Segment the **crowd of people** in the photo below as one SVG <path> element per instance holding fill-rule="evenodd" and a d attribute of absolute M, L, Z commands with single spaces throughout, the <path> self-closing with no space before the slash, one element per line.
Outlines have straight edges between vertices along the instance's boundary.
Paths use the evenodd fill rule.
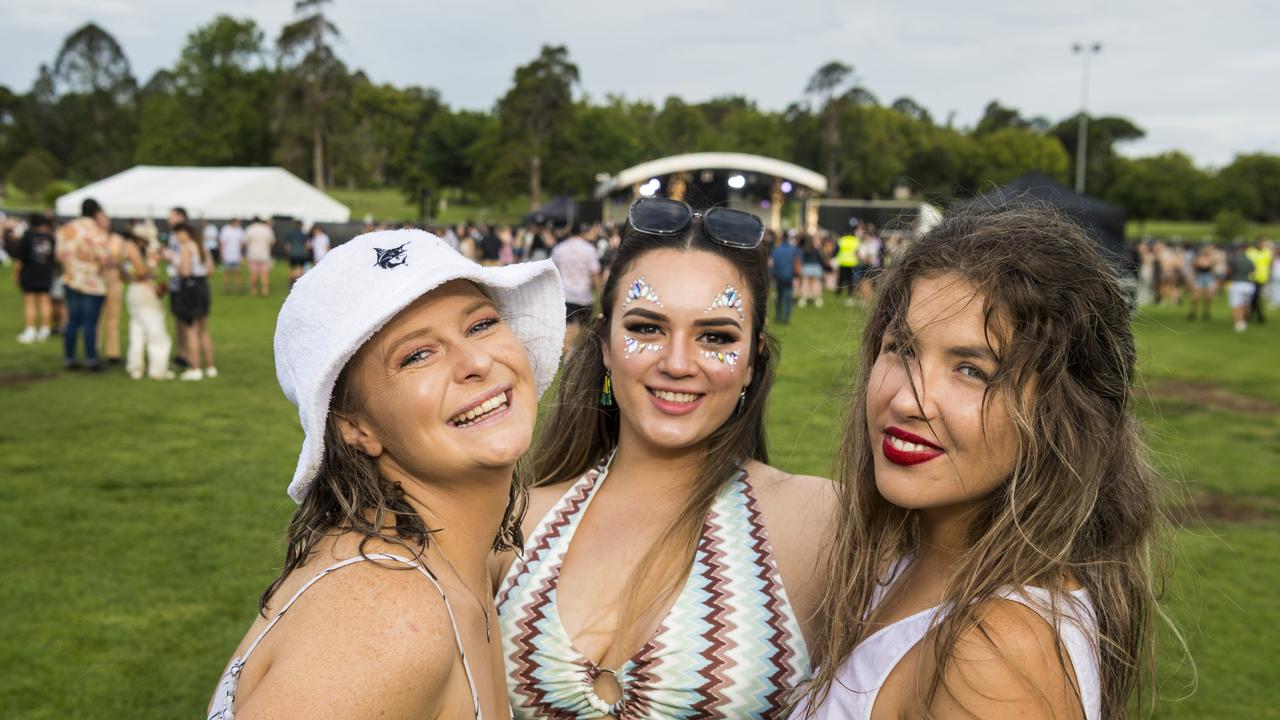
<path fill-rule="evenodd" d="M 1134 245 L 1135 263 L 1139 269 L 1137 302 L 1139 306 L 1155 304 L 1187 307 L 1187 320 L 1210 320 L 1212 302 L 1225 291 L 1235 330 L 1243 333 L 1250 323 L 1265 323 L 1264 304 L 1272 309 L 1280 306 L 1280 259 L 1274 242 L 1259 235 L 1252 243 L 1176 243 L 1153 239 Z"/>

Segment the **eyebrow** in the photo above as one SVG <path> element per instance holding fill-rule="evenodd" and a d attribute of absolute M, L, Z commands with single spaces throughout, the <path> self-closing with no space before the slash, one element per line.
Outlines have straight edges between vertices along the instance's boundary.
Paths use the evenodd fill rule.
<path fill-rule="evenodd" d="M 697 319 L 692 323 L 696 327 L 721 327 L 728 326 L 741 329 L 741 324 L 735 319 L 728 317 L 709 317 Z M 644 308 L 632 308 L 625 312 L 623 317 L 636 316 L 657 321 L 668 321 L 667 316 Z"/>
<path fill-rule="evenodd" d="M 956 346 L 948 348 L 948 353 L 955 356 L 963 358 L 978 359 L 986 360 L 993 363 L 1000 362 L 994 352 L 989 348 L 981 346 Z"/>

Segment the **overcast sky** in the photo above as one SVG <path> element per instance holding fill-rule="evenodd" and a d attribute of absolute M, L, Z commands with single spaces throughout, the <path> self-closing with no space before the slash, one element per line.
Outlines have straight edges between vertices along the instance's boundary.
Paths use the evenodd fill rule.
<path fill-rule="evenodd" d="M 728 94 L 745 95 L 767 109 L 780 109 L 801 98 L 807 79 L 818 66 L 835 59 L 854 65 L 860 81 L 886 103 L 907 94 L 943 122 L 954 111 L 957 126 L 973 125 L 991 99 L 1055 120 L 1074 114 L 1081 104 L 1081 59 L 1069 50 L 1073 41 L 1100 41 L 1104 50 L 1091 59 L 1090 112 L 1126 116 L 1148 132 L 1146 138 L 1122 148 L 1130 156 L 1181 148 L 1204 166 L 1223 166 L 1240 152 L 1280 153 L 1280 2 L 1269 0 L 1039 2 L 1032 0 L 865 2 L 826 0 L 697 0 L 630 2 L 603 0 L 547 0 L 468 2 L 417 0 L 335 0 L 330 11 L 343 36 L 336 49 L 347 62 L 379 82 L 434 87 L 454 107 L 489 108 L 510 85 L 514 68 L 534 58 L 542 44 L 566 44 L 581 73 L 581 91 L 599 99 L 610 93 L 659 102 L 672 93 L 694 102 Z M 52 62 L 64 37 L 86 21 L 97 21 L 121 42 L 141 83 L 159 68 L 172 65 L 188 33 L 218 13 L 254 17 L 272 41 L 292 15 L 292 0 L 229 0 L 213 4 L 188 0 L 0 0 L 0 83 L 19 91 L 29 90 L 40 62 Z"/>

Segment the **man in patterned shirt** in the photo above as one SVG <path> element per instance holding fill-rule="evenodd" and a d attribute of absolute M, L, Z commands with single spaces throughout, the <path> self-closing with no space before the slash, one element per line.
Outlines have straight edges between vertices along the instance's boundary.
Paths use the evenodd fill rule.
<path fill-rule="evenodd" d="M 111 266 L 109 219 L 98 203 L 92 199 L 86 199 L 82 204 L 82 216 L 61 227 L 56 245 L 57 256 L 62 266 L 69 320 L 64 337 L 64 364 L 67 369 L 79 369 L 81 365 L 76 354 L 76 345 L 79 335 L 83 334 L 85 349 L 85 367 L 92 371 L 100 371 L 102 367 L 97 355 L 97 326 L 107 292 L 106 273 Z"/>

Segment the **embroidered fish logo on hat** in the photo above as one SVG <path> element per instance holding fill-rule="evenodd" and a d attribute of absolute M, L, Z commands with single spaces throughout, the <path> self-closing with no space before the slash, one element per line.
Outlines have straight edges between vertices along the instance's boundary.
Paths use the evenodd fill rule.
<path fill-rule="evenodd" d="M 410 243 L 406 242 L 395 248 L 388 249 L 374 248 L 377 257 L 376 262 L 376 266 L 384 269 L 391 269 L 406 264 L 407 259 L 405 247 Z"/>

